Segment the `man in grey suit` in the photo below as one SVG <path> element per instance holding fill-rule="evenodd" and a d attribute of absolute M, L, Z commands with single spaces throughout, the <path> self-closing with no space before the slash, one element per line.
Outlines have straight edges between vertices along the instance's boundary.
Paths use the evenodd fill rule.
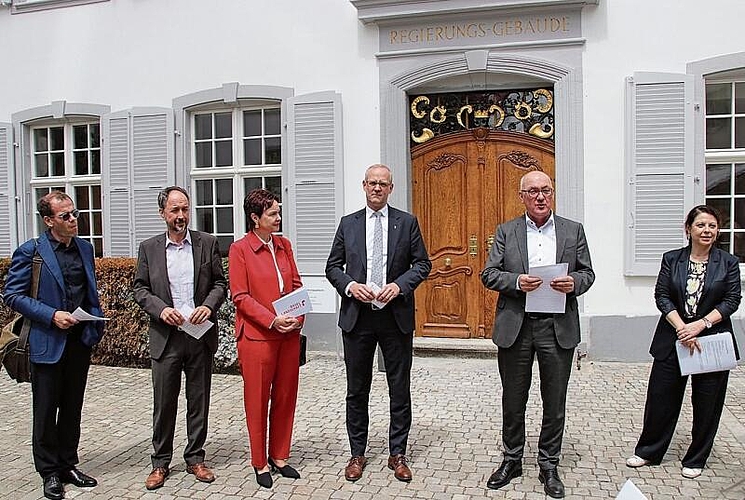
<path fill-rule="evenodd" d="M 522 474 L 522 462 L 525 440 L 525 413 L 531 381 L 533 359 L 537 358 L 540 372 L 543 418 L 538 447 L 539 478 L 547 495 L 563 499 L 565 491 L 557 472 L 564 429 L 566 396 L 574 350 L 580 339 L 580 333 L 577 297 L 589 289 L 595 278 L 583 227 L 579 223 L 554 215 L 551 208 L 554 192 L 551 179 L 542 171 L 532 171 L 522 176 L 519 195 L 526 208 L 526 214 L 500 225 L 481 279 L 487 288 L 500 292 L 497 304 L 493 340 L 498 347 L 498 363 L 503 392 L 502 397 L 503 416 L 502 431 L 504 461 L 487 482 L 487 488 L 498 489 Z M 551 280 L 549 287 L 566 295 L 565 313 L 525 313 L 526 294 L 542 286 L 542 278 L 528 274 L 529 267 L 568 263 L 568 275 Z"/>
<path fill-rule="evenodd" d="M 368 435 L 369 414 L 368 407 L 375 349 L 380 345 L 385 364 L 390 397 L 389 457 L 388 466 L 399 481 L 411 481 L 412 475 L 405 456 L 411 421 L 410 377 L 415 317 L 414 290 L 429 274 L 431 265 L 416 217 L 408 213 L 389 206 L 387 200 L 393 188 L 393 177 L 389 167 L 377 164 L 368 167 L 363 184 L 368 206 L 342 218 L 335 236 L 325 270 L 327 279 L 336 288 L 342 299 L 339 325 L 342 330 L 347 379 L 346 422 L 352 456 L 345 469 L 345 478 L 350 481 L 358 481 L 367 462 L 365 457 Z"/>
<path fill-rule="evenodd" d="M 205 452 L 203 448 L 207 433 L 213 358 L 218 342 L 217 312 L 225 298 L 227 284 L 223 274 L 222 263 L 216 238 L 206 233 L 189 230 L 189 196 L 183 188 L 171 185 L 158 195 L 159 213 L 166 223 L 167 231 L 140 243 L 134 286 L 134 299 L 150 316 L 149 332 L 154 401 L 153 408 L 153 438 L 152 471 L 144 484 L 148 490 L 158 489 L 169 475 L 182 370 L 186 379 L 187 419 L 187 443 L 184 454 L 188 472 L 203 482 L 212 482 L 215 478 L 213 472 L 204 464 Z M 188 334 L 181 327 L 186 322 L 199 325 L 210 319 L 214 325 L 201 336 Z"/>

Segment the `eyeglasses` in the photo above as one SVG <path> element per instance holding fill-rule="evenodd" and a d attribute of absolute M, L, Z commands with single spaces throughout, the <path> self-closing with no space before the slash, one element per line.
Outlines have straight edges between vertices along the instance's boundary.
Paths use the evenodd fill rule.
<path fill-rule="evenodd" d="M 54 215 L 53 217 L 55 216 L 60 218 L 65 222 L 69 221 L 71 217 L 74 217 L 75 219 L 79 218 L 80 212 L 78 209 L 75 209 L 69 212 L 65 212 L 58 214 Z"/>
<path fill-rule="evenodd" d="M 552 196 L 554 192 L 554 188 L 549 188 L 537 189 L 533 188 L 528 190 L 520 190 L 519 192 L 527 195 L 531 198 L 537 198 L 539 194 L 543 194 L 544 197 L 548 197 Z"/>
<path fill-rule="evenodd" d="M 392 185 L 392 183 L 385 181 L 367 181 L 366 179 L 365 183 L 369 186 L 374 188 L 374 187 L 378 186 L 384 189 Z"/>

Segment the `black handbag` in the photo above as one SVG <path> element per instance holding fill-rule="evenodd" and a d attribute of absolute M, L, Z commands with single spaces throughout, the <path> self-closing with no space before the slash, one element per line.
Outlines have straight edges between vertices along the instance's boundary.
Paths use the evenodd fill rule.
<path fill-rule="evenodd" d="M 28 341 L 31 326 L 31 322 L 18 313 L 11 322 L 3 328 L 0 338 L 0 359 L 10 377 L 18 383 L 31 382 L 30 359 Z M 38 294 L 39 277 L 42 260 L 39 254 L 35 252 L 33 259 L 31 298 L 36 298 Z"/>
<path fill-rule="evenodd" d="M 300 349 L 299 362 L 299 366 L 304 366 L 307 362 L 307 336 L 300 334 Z"/>

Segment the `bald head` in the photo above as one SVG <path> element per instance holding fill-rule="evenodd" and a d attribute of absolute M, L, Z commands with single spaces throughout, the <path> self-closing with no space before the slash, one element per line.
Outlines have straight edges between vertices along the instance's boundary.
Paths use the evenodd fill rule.
<path fill-rule="evenodd" d="M 552 205 L 554 194 L 552 182 L 549 176 L 541 171 L 532 171 L 521 177 L 519 195 L 521 200 L 525 206 L 528 216 L 540 227 L 545 224 L 551 214 Z"/>

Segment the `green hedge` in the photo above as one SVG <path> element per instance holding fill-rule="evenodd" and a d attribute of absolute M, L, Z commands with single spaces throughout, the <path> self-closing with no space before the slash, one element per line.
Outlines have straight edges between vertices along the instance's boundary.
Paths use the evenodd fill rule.
<path fill-rule="evenodd" d="M 99 295 L 104 315 L 110 319 L 105 326 L 105 335 L 93 352 L 92 363 L 110 366 L 131 367 L 150 367 L 148 328 L 149 316 L 134 302 L 132 288 L 136 264 L 136 258 L 97 258 L 96 263 L 96 273 Z M 218 312 L 219 343 L 214 362 L 214 370 L 219 373 L 237 373 L 237 352 L 234 336 L 235 310 L 231 300 L 227 299 Z M 13 318 L 13 312 L 3 302 L 0 306 L 0 324 L 5 325 Z M 5 279 L 11 260 L 3 257 L 0 261 L 0 282 L 4 288 Z M 227 259 L 223 259 L 223 264 L 227 278 Z"/>

